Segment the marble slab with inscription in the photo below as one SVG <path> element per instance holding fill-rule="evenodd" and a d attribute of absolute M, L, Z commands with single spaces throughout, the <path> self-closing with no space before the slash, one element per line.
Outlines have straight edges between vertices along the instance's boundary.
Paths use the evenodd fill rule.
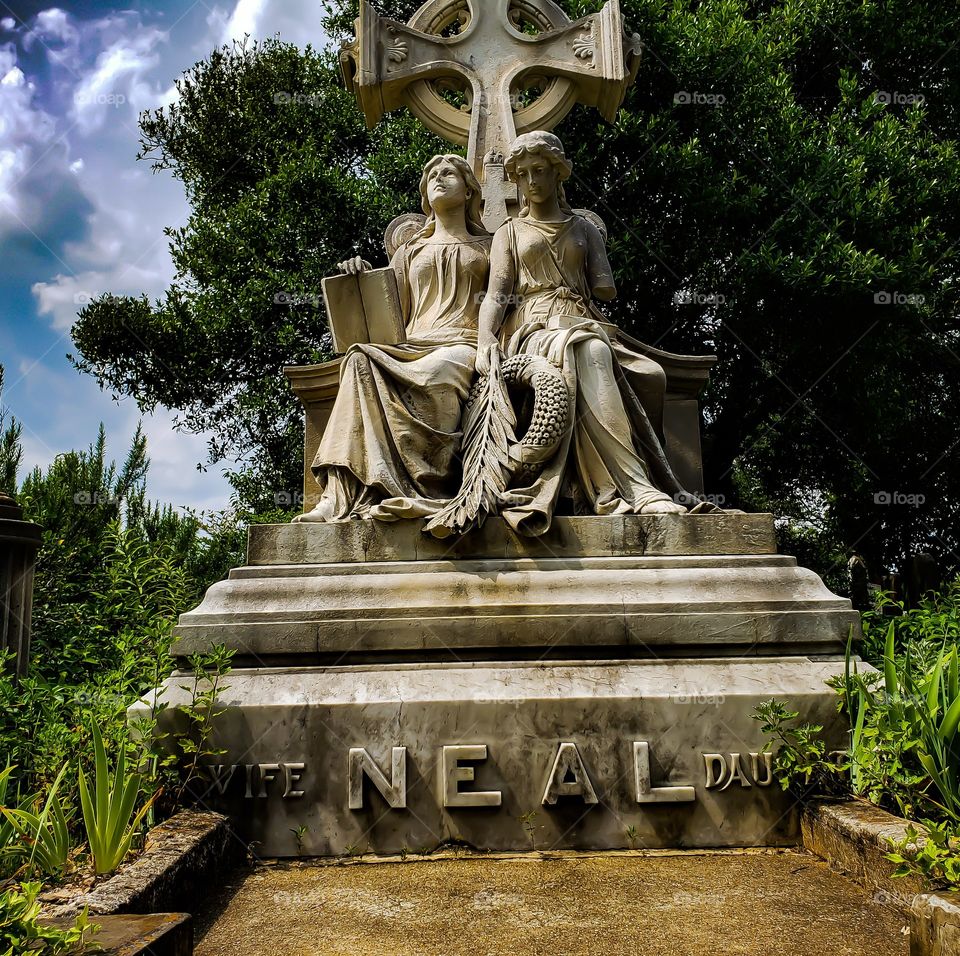
<path fill-rule="evenodd" d="M 315 856 L 360 852 L 395 853 L 457 841 L 490 850 L 528 849 L 534 834 L 538 848 L 564 849 L 772 846 L 797 842 L 797 816 L 777 782 L 752 708 L 772 695 L 786 700 L 822 725 L 839 749 L 844 735 L 832 696 L 823 692 L 823 682 L 838 671 L 838 662 L 778 657 L 748 660 L 519 662 L 239 670 L 229 676 L 228 709 L 211 746 L 225 748 L 195 789 L 206 804 L 233 813 L 244 838 L 257 841 L 257 852 L 269 856 L 293 856 L 300 852 Z M 187 693 L 171 681 L 164 698 L 173 704 L 185 702 Z"/>

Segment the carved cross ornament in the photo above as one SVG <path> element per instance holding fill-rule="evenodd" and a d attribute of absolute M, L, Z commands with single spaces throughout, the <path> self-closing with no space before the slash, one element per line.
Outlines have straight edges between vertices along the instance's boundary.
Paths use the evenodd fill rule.
<path fill-rule="evenodd" d="M 572 22 L 552 0 L 427 0 L 407 24 L 379 16 L 367 0 L 361 0 L 355 39 L 343 47 L 340 58 L 345 85 L 354 92 L 371 128 L 386 112 L 405 105 L 430 129 L 448 141 L 468 147 L 467 157 L 480 178 L 485 156 L 505 153 L 518 133 L 552 129 L 578 101 L 597 108 L 607 121 L 612 121 L 636 73 L 640 51 L 639 37 L 625 34 L 618 0 L 611 0 L 598 12 Z"/>

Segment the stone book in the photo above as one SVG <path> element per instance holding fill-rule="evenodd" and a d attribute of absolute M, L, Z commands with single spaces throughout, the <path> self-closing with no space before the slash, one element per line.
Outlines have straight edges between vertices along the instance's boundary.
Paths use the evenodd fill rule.
<path fill-rule="evenodd" d="M 392 267 L 364 271 L 355 275 L 346 274 L 328 277 L 323 280 L 323 292 L 334 349 L 338 353 L 345 353 L 352 344 L 396 345 L 405 342 L 405 328 L 400 301 L 396 275 Z"/>

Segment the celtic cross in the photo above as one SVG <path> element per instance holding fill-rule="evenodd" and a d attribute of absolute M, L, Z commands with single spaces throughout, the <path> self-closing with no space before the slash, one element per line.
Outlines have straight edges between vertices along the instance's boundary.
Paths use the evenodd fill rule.
<path fill-rule="evenodd" d="M 572 22 L 552 0 L 427 0 L 407 24 L 379 16 L 367 0 L 361 0 L 355 38 L 342 49 L 340 59 L 345 85 L 354 92 L 371 128 L 386 112 L 406 105 L 429 129 L 451 142 L 468 147 L 466 156 L 482 179 L 485 165 L 506 153 L 516 134 L 536 129 L 550 130 L 579 102 L 596 107 L 607 121 L 612 121 L 636 72 L 640 50 L 639 38 L 625 34 L 618 0 L 611 0 L 598 12 Z M 484 195 L 490 212 L 502 221 L 504 183 L 484 183 Z"/>

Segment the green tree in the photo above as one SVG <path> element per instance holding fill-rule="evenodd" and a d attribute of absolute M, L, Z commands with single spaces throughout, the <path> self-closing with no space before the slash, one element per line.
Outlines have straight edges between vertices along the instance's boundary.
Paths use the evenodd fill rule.
<path fill-rule="evenodd" d="M 604 125 L 593 110 L 577 108 L 558 130 L 574 157 L 570 199 L 606 218 L 620 294 L 611 315 L 632 334 L 672 351 L 715 352 L 720 358 L 704 403 L 708 490 L 748 508 L 770 508 L 783 515 L 789 544 L 827 569 L 855 549 L 877 570 L 919 547 L 948 558 L 958 551 L 960 475 L 950 466 L 958 437 L 953 414 L 960 392 L 956 281 L 960 232 L 960 165 L 956 137 L 960 92 L 959 11 L 925 0 L 622 0 L 626 20 L 646 44 L 641 69 L 615 125 Z M 298 487 L 301 416 L 282 376 L 282 366 L 327 357 L 319 283 L 341 257 L 356 253 L 382 262 L 381 231 L 392 215 L 415 208 L 417 168 L 431 152 L 445 147 L 401 111 L 367 132 L 351 96 L 340 88 L 335 56 L 274 41 L 218 50 L 181 79 L 178 105 L 142 117 L 143 155 L 182 180 L 194 212 L 185 228 L 168 232 L 178 276 L 161 302 L 105 297 L 84 309 L 73 331 L 81 365 L 114 391 L 179 410 L 189 427 L 214 431 L 213 459 L 243 459 L 233 475 L 241 499 L 266 507 L 271 491 Z M 327 25 L 337 37 L 350 28 L 351 4 L 333 3 Z M 406 18 L 415 4 L 395 3 L 386 12 Z M 576 16 L 600 3 L 567 2 Z"/>
<path fill-rule="evenodd" d="M 321 282 L 347 254 L 383 259 L 382 232 L 389 219 L 408 209 L 423 164 L 441 145 L 406 117 L 368 133 L 351 96 L 340 85 L 336 57 L 270 40 L 219 49 L 178 80 L 178 103 L 141 116 L 142 156 L 181 180 L 194 211 L 184 229 L 166 230 L 178 275 L 162 302 L 106 296 L 84 309 L 73 333 L 83 367 L 115 391 L 135 396 L 144 409 L 160 404 L 180 410 L 188 428 L 212 430 L 211 454 L 214 461 L 244 459 L 232 476 L 242 504 L 272 508 L 279 492 L 297 492 L 302 471 L 302 417 L 281 371 L 285 365 L 319 361 L 331 357 L 321 301 Z"/>
<path fill-rule="evenodd" d="M 12 493 L 16 489 L 18 472 L 22 459 L 22 449 L 20 443 L 22 427 L 8 412 L 3 400 L 4 367 L 0 364 L 0 492 Z"/>
<path fill-rule="evenodd" d="M 177 615 L 197 605 L 206 587 L 242 560 L 245 534 L 234 515 L 188 515 L 146 500 L 145 484 L 149 468 L 145 436 L 138 430 L 122 463 L 109 460 L 103 428 L 89 449 L 59 454 L 46 469 L 34 468 L 14 490 L 27 518 L 44 527 L 36 570 L 29 675 L 16 685 L 8 675 L 0 675 L 0 761 L 18 766 L 17 776 L 25 793 L 48 787 L 66 762 L 89 750 L 87 733 L 92 717 L 115 747 L 126 737 L 126 707 L 170 673 L 174 661 L 168 654 Z M 13 442 L 12 459 L 19 458 L 19 442 Z"/>

